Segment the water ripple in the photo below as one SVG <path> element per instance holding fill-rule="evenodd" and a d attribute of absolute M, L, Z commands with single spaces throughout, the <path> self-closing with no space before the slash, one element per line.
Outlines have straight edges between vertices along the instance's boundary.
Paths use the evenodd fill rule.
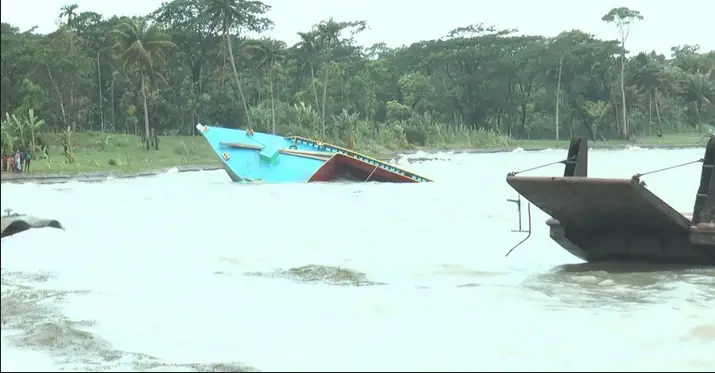
<path fill-rule="evenodd" d="M 66 232 L 42 230 L 2 240 L 2 370 L 68 370 L 231 371 L 258 369 L 269 371 L 394 371 L 708 370 L 715 368 L 712 313 L 715 308 L 715 273 L 711 270 L 601 267 L 583 264 L 549 239 L 543 212 L 533 211 L 535 229 L 530 240 L 505 259 L 505 252 L 523 237 L 510 232 L 516 225 L 516 210 L 504 201 L 515 194 L 504 182 L 505 173 L 562 159 L 561 151 L 469 155 L 444 153 L 411 163 L 404 156 L 396 161 L 437 181 L 433 183 L 406 185 L 374 184 L 232 185 L 223 171 L 169 174 L 138 179 L 114 179 L 102 183 L 30 184 L 3 184 L 2 208 L 60 219 L 66 226 Z M 626 177 L 655 168 L 642 166 L 682 163 L 700 157 L 702 150 L 633 150 L 625 151 L 593 151 L 590 155 L 589 175 Z M 646 176 L 648 187 L 678 210 L 691 211 L 701 168 L 694 166 Z M 538 170 L 532 175 L 557 175 L 563 172 L 558 166 Z"/>

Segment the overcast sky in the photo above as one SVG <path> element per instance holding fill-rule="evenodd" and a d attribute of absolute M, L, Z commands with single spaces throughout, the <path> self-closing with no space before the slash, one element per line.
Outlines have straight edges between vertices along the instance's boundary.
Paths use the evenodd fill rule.
<path fill-rule="evenodd" d="M 632 51 L 655 51 L 668 54 L 672 46 L 683 44 L 699 44 L 703 51 L 715 50 L 715 24 L 712 20 L 715 13 L 715 0 L 603 0 L 599 1 L 577 0 L 441 0 L 434 3 L 430 1 L 385 0 L 265 0 L 272 8 L 269 16 L 275 23 L 275 28 L 267 34 L 291 44 L 296 43 L 296 32 L 307 30 L 314 24 L 331 16 L 337 20 L 366 20 L 370 28 L 358 40 L 367 45 L 380 41 L 395 46 L 443 36 L 453 28 L 481 22 L 503 28 L 517 28 L 522 33 L 554 36 L 563 30 L 580 29 L 603 38 L 616 39 L 616 27 L 603 22 L 599 19 L 613 7 L 626 6 L 640 11 L 646 19 L 634 25 L 627 47 Z M 0 2 L 2 22 L 12 23 L 24 30 L 36 25 L 41 33 L 55 30 L 61 5 L 77 3 L 80 11 L 93 11 L 108 16 L 116 14 L 127 15 L 144 15 L 159 7 L 161 0 L 5 0 Z"/>

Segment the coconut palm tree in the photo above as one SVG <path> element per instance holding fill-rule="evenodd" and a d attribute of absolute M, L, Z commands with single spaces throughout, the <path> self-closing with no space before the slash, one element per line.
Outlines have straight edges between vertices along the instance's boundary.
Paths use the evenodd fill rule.
<path fill-rule="evenodd" d="M 315 75 L 315 61 L 318 55 L 318 50 L 317 31 L 305 32 L 307 33 L 299 32 L 298 34 L 301 40 L 296 46 L 302 56 L 307 62 L 310 69 L 311 79 L 311 83 L 313 90 L 316 108 L 321 107 L 318 98 Z"/>
<path fill-rule="evenodd" d="M 60 7 L 61 11 L 59 15 L 60 18 L 66 18 L 66 22 L 64 26 L 60 28 L 61 34 L 69 40 L 70 47 L 70 51 L 74 53 L 75 45 L 75 35 L 73 30 L 74 24 L 73 22 L 77 15 L 76 11 L 78 8 L 78 4 L 70 4 Z M 70 83 L 70 107 L 72 111 L 72 129 L 75 130 L 77 124 L 74 109 L 74 85 Z"/>
<path fill-rule="evenodd" d="M 69 4 L 61 7 L 61 12 L 59 15 L 60 18 L 66 18 L 66 26 L 71 29 L 73 25 L 72 22 L 76 16 L 76 10 L 78 9 L 78 5 L 76 4 Z"/>
<path fill-rule="evenodd" d="M 713 104 L 715 100 L 715 79 L 712 79 L 711 72 L 704 74 L 700 73 L 686 74 L 683 79 L 683 98 L 685 102 L 692 105 L 694 117 L 699 130 L 701 130 L 702 122 L 702 113 L 706 112 Z"/>
<path fill-rule="evenodd" d="M 271 8 L 259 1 L 239 0 L 207 0 L 207 4 L 206 13 L 212 18 L 214 23 L 220 30 L 223 35 L 226 46 L 225 51 L 228 55 L 232 70 L 235 82 L 241 98 L 249 127 L 251 126 L 247 102 L 242 87 L 239 75 L 237 69 L 233 52 L 231 37 L 231 31 L 240 28 L 244 28 L 250 31 L 260 32 L 268 28 L 271 24 L 270 20 L 259 16 Z"/>
<path fill-rule="evenodd" d="M 345 31 L 349 30 L 350 38 L 346 41 L 352 41 L 352 37 L 356 34 L 362 31 L 367 27 L 365 21 L 338 22 L 331 18 L 325 21 L 322 21 L 314 28 L 317 35 L 318 46 L 324 60 L 322 68 L 324 69 L 323 94 L 322 107 L 322 126 L 321 133 L 324 138 L 325 136 L 327 91 L 331 57 L 331 53 L 336 48 L 345 45 L 346 40 L 341 39 L 341 34 Z"/>
<path fill-rule="evenodd" d="M 154 68 L 165 61 L 167 51 L 178 46 L 170 41 L 170 36 L 164 32 L 157 24 L 150 24 L 144 19 L 136 19 L 124 18 L 118 26 L 112 33 L 115 43 L 112 49 L 117 53 L 119 61 L 126 67 L 136 67 L 141 75 L 141 89 L 143 100 L 144 118 L 145 126 L 144 130 L 145 144 L 147 151 L 151 149 L 149 120 L 147 104 L 147 78 L 165 80 Z"/>
<path fill-rule="evenodd" d="M 652 51 L 651 54 L 639 53 L 635 59 L 635 71 L 632 77 L 632 81 L 641 92 L 647 95 L 649 110 L 649 129 L 650 131 L 651 111 L 650 109 L 654 103 L 658 126 L 658 133 L 662 135 L 662 123 L 658 98 L 658 92 L 663 82 L 663 68 L 662 61 L 657 61 L 658 57 Z"/>
<path fill-rule="evenodd" d="M 285 60 L 286 56 L 286 45 L 284 42 L 268 38 L 264 38 L 254 44 L 247 45 L 247 49 L 249 60 L 253 61 L 258 69 L 264 69 L 268 71 L 268 79 L 271 105 L 272 127 L 272 133 L 275 133 L 275 116 L 274 97 L 273 82 L 275 66 Z"/>
<path fill-rule="evenodd" d="M 340 44 L 340 33 L 347 27 L 347 23 L 339 23 L 330 18 L 329 20 L 320 22 L 317 27 L 318 38 L 320 43 L 321 50 L 326 54 L 331 48 Z M 325 61 L 323 65 L 324 72 L 324 76 L 322 100 L 322 110 L 321 117 L 322 121 L 321 134 L 323 138 L 325 137 L 326 119 L 326 106 L 329 71 L 329 62 Z"/>

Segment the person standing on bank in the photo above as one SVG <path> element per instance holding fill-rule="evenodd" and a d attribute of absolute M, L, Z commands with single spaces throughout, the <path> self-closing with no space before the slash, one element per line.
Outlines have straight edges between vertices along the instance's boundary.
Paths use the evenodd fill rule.
<path fill-rule="evenodd" d="M 25 152 L 22 150 L 20 150 L 19 157 L 20 158 L 19 171 L 22 172 L 24 171 L 25 156 Z"/>
<path fill-rule="evenodd" d="M 7 158 L 7 172 L 11 172 L 9 173 L 15 172 L 14 163 L 14 158 L 12 155 L 8 155 Z"/>
<path fill-rule="evenodd" d="M 29 172 L 30 170 L 30 164 L 32 159 L 32 155 L 30 151 L 28 149 L 25 153 L 24 164 L 24 170 L 25 172 Z"/>
<path fill-rule="evenodd" d="M 17 149 L 13 157 L 14 159 L 14 165 L 13 172 L 20 172 L 22 171 L 21 166 L 21 162 L 20 151 L 18 150 Z"/>

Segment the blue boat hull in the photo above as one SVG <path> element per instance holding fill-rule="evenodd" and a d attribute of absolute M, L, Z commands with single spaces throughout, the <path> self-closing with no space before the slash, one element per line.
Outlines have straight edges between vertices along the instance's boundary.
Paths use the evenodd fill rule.
<path fill-rule="evenodd" d="M 283 149 L 289 149 L 293 146 L 295 150 L 312 152 L 320 150 L 314 147 L 301 144 L 294 145 L 292 139 L 280 136 L 256 132 L 250 135 L 244 130 L 199 125 L 196 127 L 219 157 L 231 179 L 235 182 L 254 182 L 277 183 L 307 182 L 314 173 L 324 164 L 325 160 L 279 153 Z M 261 150 L 231 146 L 231 144 L 253 145 L 262 148 Z"/>
<path fill-rule="evenodd" d="M 386 182 L 428 182 L 432 180 L 399 168 L 395 166 L 348 149 L 314 140 L 298 137 L 285 137 L 245 130 L 199 125 L 195 126 L 205 138 L 218 156 L 231 179 L 235 182 L 285 183 L 340 180 L 345 175 L 349 175 L 350 180 L 361 181 L 380 180 Z M 317 173 L 332 158 L 331 166 Z"/>

